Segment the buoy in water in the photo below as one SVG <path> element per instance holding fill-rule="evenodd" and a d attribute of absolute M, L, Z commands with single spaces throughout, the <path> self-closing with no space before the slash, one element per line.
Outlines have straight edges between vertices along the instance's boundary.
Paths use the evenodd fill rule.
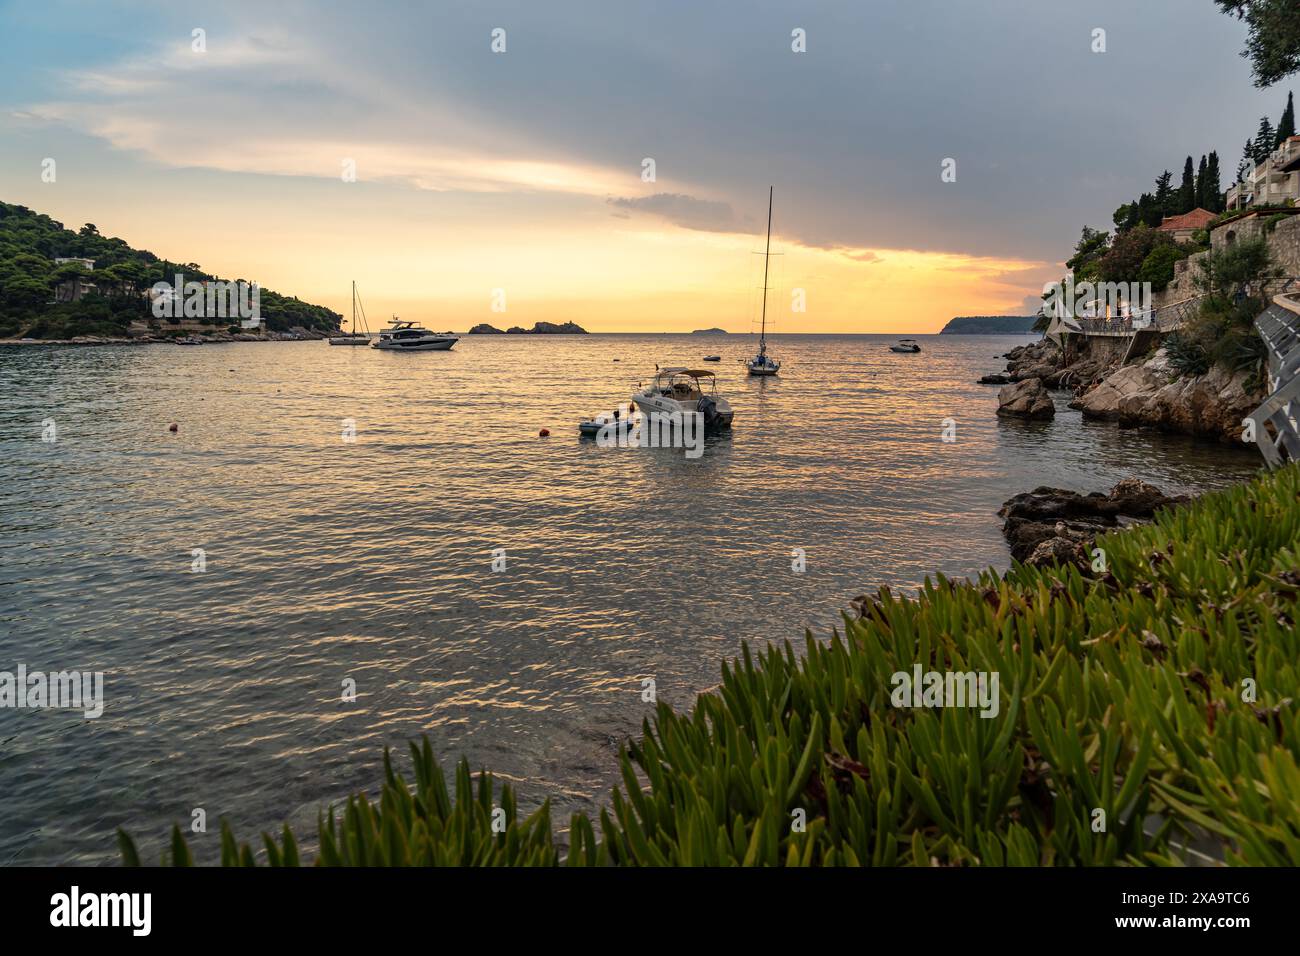
<path fill-rule="evenodd" d="M 549 437 L 550 433 L 549 429 L 545 428 L 541 428 L 539 432 L 539 437 Z"/>
<path fill-rule="evenodd" d="M 178 432 L 178 424 L 174 422 L 169 425 L 169 432 Z"/>

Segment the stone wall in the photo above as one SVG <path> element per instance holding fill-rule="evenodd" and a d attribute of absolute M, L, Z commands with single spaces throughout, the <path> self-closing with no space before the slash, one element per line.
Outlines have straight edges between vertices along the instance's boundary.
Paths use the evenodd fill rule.
<path fill-rule="evenodd" d="M 1267 241 L 1275 263 L 1283 277 L 1300 277 L 1300 213 L 1277 223 L 1271 232 L 1267 233 Z M 1153 295 L 1153 304 L 1158 309 L 1198 295 L 1201 291 L 1196 287 L 1195 278 L 1200 272 L 1200 263 L 1207 253 L 1199 252 L 1175 263 L 1175 279 L 1163 291 Z M 1249 240 L 1264 234 L 1265 223 L 1273 213 L 1264 212 L 1218 226 L 1210 233 L 1211 251 L 1220 252 L 1232 242 Z"/>

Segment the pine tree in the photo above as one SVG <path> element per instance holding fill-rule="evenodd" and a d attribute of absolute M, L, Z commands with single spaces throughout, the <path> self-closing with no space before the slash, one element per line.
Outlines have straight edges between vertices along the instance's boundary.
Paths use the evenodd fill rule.
<path fill-rule="evenodd" d="M 1275 136 L 1275 147 L 1279 146 L 1289 138 L 1296 135 L 1295 117 L 1293 95 L 1289 92 L 1286 106 L 1278 124 Z"/>
<path fill-rule="evenodd" d="M 1217 214 L 1223 211 L 1224 205 L 1220 184 L 1220 175 L 1219 160 L 1216 152 L 1212 151 L 1208 158 L 1204 183 L 1204 193 L 1202 205 L 1208 210 Z"/>
<path fill-rule="evenodd" d="M 1254 141 L 1254 148 L 1253 159 L 1256 164 L 1264 162 L 1272 151 L 1275 138 L 1275 131 L 1268 117 L 1264 115 L 1261 119 Z"/>
<path fill-rule="evenodd" d="M 1180 185 L 1175 200 L 1176 214 L 1183 214 L 1194 208 L 1195 196 L 1194 171 L 1192 156 L 1187 156 L 1185 162 Z"/>
<path fill-rule="evenodd" d="M 1195 182 L 1195 195 L 1194 208 L 1202 208 L 1210 210 L 1210 200 L 1207 194 L 1207 157 L 1203 154 L 1200 159 Z"/>

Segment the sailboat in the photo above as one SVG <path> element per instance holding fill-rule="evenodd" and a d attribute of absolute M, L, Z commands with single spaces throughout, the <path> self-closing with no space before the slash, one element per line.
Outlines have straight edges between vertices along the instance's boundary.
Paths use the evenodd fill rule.
<path fill-rule="evenodd" d="M 327 340 L 331 346 L 366 345 L 370 344 L 370 337 L 364 315 L 364 307 L 360 311 L 360 321 L 363 332 L 358 332 L 358 312 L 359 298 L 356 291 L 355 280 L 352 284 L 352 315 L 351 332 L 331 337 Z"/>
<path fill-rule="evenodd" d="M 757 354 L 746 362 L 749 374 L 753 376 L 775 376 L 779 370 L 780 363 L 767 354 L 766 337 L 766 293 L 768 289 L 768 268 L 769 270 L 773 187 L 769 187 L 769 208 L 765 254 L 762 311 L 762 317 L 759 350 Z"/>

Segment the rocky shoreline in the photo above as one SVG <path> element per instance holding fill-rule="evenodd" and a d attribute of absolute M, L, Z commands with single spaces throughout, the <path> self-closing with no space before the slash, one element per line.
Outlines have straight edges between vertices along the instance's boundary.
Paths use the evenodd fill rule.
<path fill-rule="evenodd" d="M 153 335 L 127 336 L 108 336 L 86 335 L 65 339 L 0 339 L 0 346 L 19 346 L 66 345 L 81 346 L 173 344 L 212 344 L 242 342 L 308 341 L 326 339 L 332 333 L 296 328 L 286 332 L 267 332 L 261 335 L 243 332 L 192 333 L 181 336 L 157 336 Z"/>
<path fill-rule="evenodd" d="M 1201 376 L 1180 375 L 1173 366 L 1166 350 L 1160 347 L 1141 361 L 1121 366 L 1126 339 L 1086 341 L 1080 349 L 1068 355 L 1053 342 L 1046 339 L 1006 352 L 1006 374 L 986 375 L 979 381 L 983 384 L 1005 384 L 999 395 L 998 415 L 1028 418 L 1051 418 L 1055 411 L 1046 409 L 1051 400 L 1048 390 L 1068 390 L 1074 394 L 1068 405 L 1081 411 L 1085 418 L 1117 422 L 1123 427 L 1148 427 L 1241 445 L 1242 419 L 1257 407 L 1265 395 L 1252 385 L 1250 372 L 1231 372 L 1217 365 Z"/>

